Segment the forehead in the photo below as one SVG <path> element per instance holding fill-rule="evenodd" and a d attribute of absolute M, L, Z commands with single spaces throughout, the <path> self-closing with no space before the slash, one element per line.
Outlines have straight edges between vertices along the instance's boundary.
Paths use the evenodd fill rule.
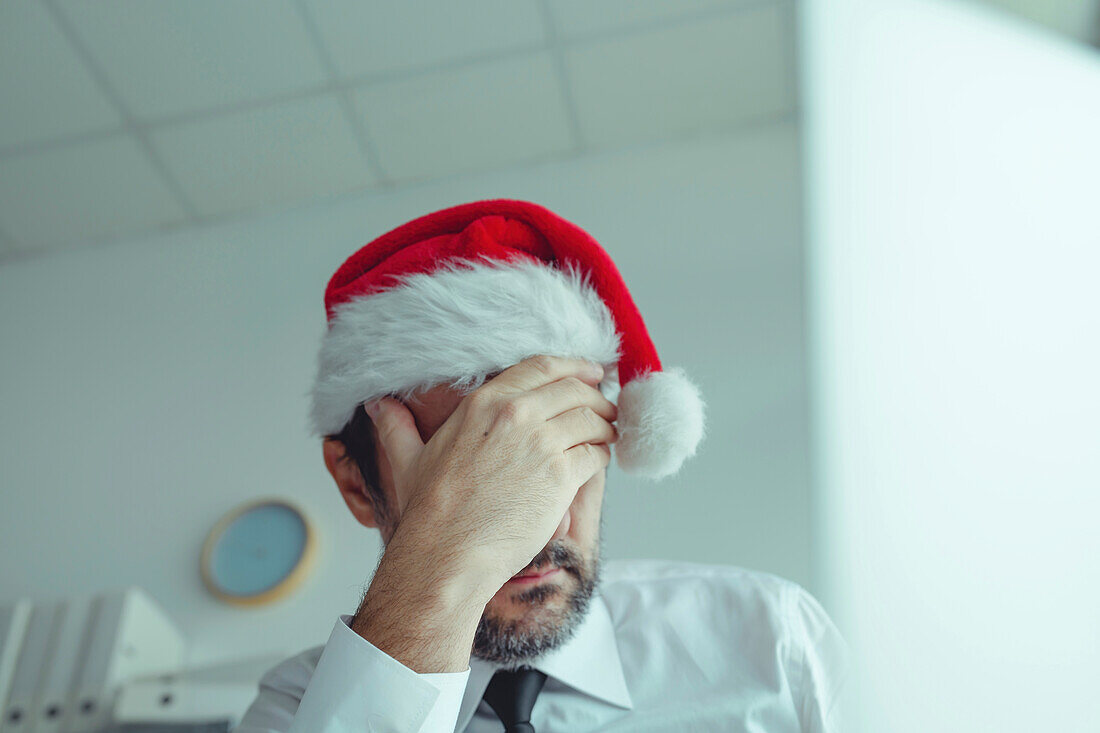
<path fill-rule="evenodd" d="M 440 418 L 441 424 L 457 407 L 462 398 L 462 394 L 458 390 L 445 385 L 439 385 L 432 388 L 415 392 L 405 403 L 409 410 L 419 419 L 430 420 Z"/>
<path fill-rule="evenodd" d="M 457 408 L 465 395 L 458 388 L 453 388 L 446 384 L 442 384 L 416 392 L 404 403 L 413 415 L 423 440 L 427 441 L 443 424 Z M 501 372 L 495 372 L 486 376 L 485 381 L 489 381 Z"/>
<path fill-rule="evenodd" d="M 417 391 L 404 403 L 413 415 L 423 440 L 427 441 L 446 421 L 462 401 L 464 394 L 459 390 L 446 385 L 438 385 L 429 389 Z"/>

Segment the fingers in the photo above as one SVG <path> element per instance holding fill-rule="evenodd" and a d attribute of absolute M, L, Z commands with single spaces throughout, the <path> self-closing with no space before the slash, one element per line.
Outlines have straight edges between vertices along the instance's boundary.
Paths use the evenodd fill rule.
<path fill-rule="evenodd" d="M 617 416 L 617 407 L 596 388 L 575 377 L 570 376 L 543 386 L 530 393 L 514 398 L 521 412 L 527 410 L 537 419 L 549 420 L 574 408 L 585 406 L 590 408 L 606 421 L 613 422 Z"/>
<path fill-rule="evenodd" d="M 610 463 L 611 451 L 609 446 L 605 444 L 583 443 L 564 451 L 572 473 L 572 485 L 582 486 L 586 483 L 599 471 L 606 467 Z"/>
<path fill-rule="evenodd" d="M 613 425 L 589 407 L 583 406 L 568 411 L 548 421 L 546 426 L 553 436 L 554 444 L 559 445 L 563 452 L 571 448 L 586 443 L 612 443 L 618 440 L 617 432 Z"/>
<path fill-rule="evenodd" d="M 401 472 L 405 470 L 424 447 L 413 415 L 401 402 L 391 397 L 383 397 L 365 406 L 374 424 L 377 435 L 391 465 L 395 471 Z"/>
<path fill-rule="evenodd" d="M 542 355 L 537 355 L 524 360 L 505 370 L 485 386 L 501 394 L 508 394 L 532 391 L 550 383 L 568 377 L 574 377 L 593 385 L 597 384 L 603 375 L 602 366 L 586 360 Z"/>

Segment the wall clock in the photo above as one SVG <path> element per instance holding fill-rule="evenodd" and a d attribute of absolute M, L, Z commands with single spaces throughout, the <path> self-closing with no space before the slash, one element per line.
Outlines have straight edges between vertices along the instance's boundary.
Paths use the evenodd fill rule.
<path fill-rule="evenodd" d="M 268 498 L 248 503 L 233 510 L 219 520 L 209 534 L 203 546 L 200 567 L 204 583 L 210 592 L 221 600 L 237 606 L 255 606 L 270 603 L 285 597 L 301 583 L 311 570 L 316 555 L 316 538 L 312 525 L 299 507 L 284 499 Z"/>

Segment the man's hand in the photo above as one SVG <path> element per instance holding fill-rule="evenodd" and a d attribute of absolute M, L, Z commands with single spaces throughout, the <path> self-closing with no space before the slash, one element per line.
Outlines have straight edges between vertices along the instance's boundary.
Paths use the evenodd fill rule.
<path fill-rule="evenodd" d="M 455 558 L 461 567 L 456 571 L 478 577 L 494 592 L 545 548 L 580 487 L 610 463 L 610 444 L 618 440 L 614 426 L 616 407 L 595 388 L 604 373 L 599 365 L 577 359 L 535 356 L 509 368 L 466 397 L 426 444 L 422 442 L 412 414 L 396 399 L 383 398 L 374 423 L 392 469 L 397 496 L 403 500 L 397 532 L 418 538 L 417 544 L 436 558 Z"/>
<path fill-rule="evenodd" d="M 552 537 L 580 488 L 609 464 L 617 408 L 596 389 L 603 369 L 584 360 L 535 356 L 509 368 L 466 397 L 425 445 L 411 413 L 397 400 L 383 397 L 372 417 L 392 470 L 401 516 L 351 628 L 375 646 L 417 672 L 452 672 L 466 669 L 476 627 L 487 602 L 515 574 L 527 566 Z"/>

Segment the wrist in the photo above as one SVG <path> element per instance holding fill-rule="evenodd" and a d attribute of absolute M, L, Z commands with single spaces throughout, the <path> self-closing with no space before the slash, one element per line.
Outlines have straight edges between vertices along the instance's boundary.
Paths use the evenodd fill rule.
<path fill-rule="evenodd" d="M 433 512 L 430 507 L 419 506 L 414 509 L 410 507 L 396 528 L 386 547 L 383 562 L 388 558 L 393 561 L 392 569 L 413 581 L 430 585 L 434 593 L 450 604 L 465 602 L 473 603 L 482 609 L 511 576 L 502 564 L 479 544 L 468 542 L 464 545 L 461 538 L 450 535 L 440 528 L 446 528 L 454 521 L 443 512 Z"/>
<path fill-rule="evenodd" d="M 462 672 L 467 669 L 477 627 L 481 612 L 465 605 L 453 610 L 445 609 L 440 602 L 425 602 L 414 594 L 389 593 L 372 584 L 350 626 L 353 631 L 375 647 L 418 674 Z"/>
<path fill-rule="evenodd" d="M 393 658 L 418 673 L 463 671 L 467 668 L 475 634 L 486 604 L 495 592 L 475 576 L 467 565 L 437 562 L 433 554 L 412 538 L 400 537 L 394 532 L 364 599 L 351 624 L 352 630 Z"/>

